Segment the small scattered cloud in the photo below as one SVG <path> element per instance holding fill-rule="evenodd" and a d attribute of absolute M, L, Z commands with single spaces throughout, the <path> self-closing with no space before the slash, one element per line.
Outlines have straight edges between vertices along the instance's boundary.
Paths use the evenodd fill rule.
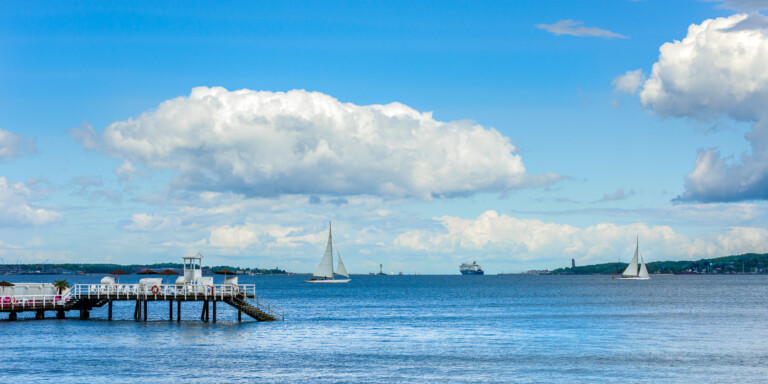
<path fill-rule="evenodd" d="M 131 181 L 135 175 L 139 174 L 140 172 L 136 166 L 132 163 L 128 161 L 124 161 L 122 165 L 114 170 L 115 175 L 117 176 L 120 181 Z"/>
<path fill-rule="evenodd" d="M 172 221 L 160 215 L 152 214 L 138 213 L 132 215 L 130 221 L 123 224 L 123 228 L 128 231 L 145 232 L 156 232 L 167 229 Z"/>
<path fill-rule="evenodd" d="M 625 39 L 630 37 L 603 29 L 591 27 L 586 27 L 582 26 L 583 22 L 571 20 L 568 20 L 561 20 L 553 24 L 537 24 L 536 27 L 547 31 L 555 35 L 568 35 L 580 37 L 595 37 L 611 39 L 614 38 L 618 38 Z"/>
<path fill-rule="evenodd" d="M 24 136 L 0 129 L 0 160 L 13 158 L 37 152 L 34 142 L 25 138 Z"/>
<path fill-rule="evenodd" d="M 319 239 L 315 233 L 306 234 L 304 228 L 272 224 L 268 225 L 253 223 L 248 223 L 244 225 L 234 226 L 226 225 L 215 228 L 211 231 L 208 241 L 208 245 L 212 247 L 238 249 L 242 250 L 253 245 L 264 245 L 268 247 L 294 247 L 297 242 L 317 242 Z"/>
<path fill-rule="evenodd" d="M 76 188 L 78 193 L 82 193 L 94 187 L 98 187 L 103 186 L 103 182 L 98 179 L 99 178 L 88 176 L 79 176 L 70 180 L 69 185 Z"/>
<path fill-rule="evenodd" d="M 52 194 L 55 190 L 53 183 L 48 179 L 44 177 L 30 177 L 25 183 L 35 198 L 39 198 L 48 196 Z"/>
<path fill-rule="evenodd" d="M 17 183 L 10 182 L 4 177 L 0 177 L 0 226 L 39 226 L 54 223 L 62 220 L 62 215 L 55 211 L 49 209 L 37 208 L 31 205 L 30 200 L 32 192 L 24 183 L 16 182 Z"/>
<path fill-rule="evenodd" d="M 764 0 L 702 0 L 708 2 L 714 2 L 719 3 L 718 7 L 732 10 L 740 12 L 755 12 L 763 10 L 768 10 L 768 1 Z"/>
<path fill-rule="evenodd" d="M 598 202 L 606 202 L 613 201 L 624 200 L 635 195 L 635 191 L 631 190 L 625 193 L 623 189 L 619 188 L 613 193 L 609 194 L 605 194 Z"/>
<path fill-rule="evenodd" d="M 639 70 L 629 71 L 625 72 L 625 73 L 614 78 L 611 84 L 615 86 L 614 91 L 624 93 L 631 94 L 635 94 L 639 88 L 645 80 L 645 76 L 642 70 L 638 69 Z"/>
<path fill-rule="evenodd" d="M 100 177 L 84 176 L 79 176 L 70 180 L 67 184 L 69 188 L 74 189 L 73 195 L 80 196 L 90 201 L 106 200 L 115 203 L 121 202 L 123 197 L 119 191 L 111 188 L 104 188 L 104 183 Z"/>
<path fill-rule="evenodd" d="M 318 196 L 314 195 L 311 195 L 308 200 L 309 204 L 314 204 L 314 205 L 326 203 L 331 204 L 338 206 L 344 205 L 349 203 L 348 199 L 341 197 L 331 198 L 324 200 Z"/>
<path fill-rule="evenodd" d="M 242 249 L 258 242 L 257 232 L 246 226 L 223 226 L 215 229 L 211 232 L 208 242 L 212 246 L 226 248 L 238 248 Z"/>
<path fill-rule="evenodd" d="M 337 206 L 345 205 L 349 203 L 347 199 L 342 197 L 337 197 L 339 198 L 336 198 L 328 200 L 328 203 L 333 204 Z"/>
<path fill-rule="evenodd" d="M 187 242 L 179 241 L 166 241 L 161 244 L 166 247 L 171 247 L 182 248 L 190 250 L 190 254 L 196 251 L 205 246 L 209 243 L 207 239 L 199 239 L 201 240 Z"/>

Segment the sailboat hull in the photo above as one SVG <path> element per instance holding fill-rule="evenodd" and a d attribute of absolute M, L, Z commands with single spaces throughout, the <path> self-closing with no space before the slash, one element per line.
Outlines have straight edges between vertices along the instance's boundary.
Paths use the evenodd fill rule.
<path fill-rule="evenodd" d="M 335 279 L 319 280 L 315 280 L 309 279 L 311 280 L 306 280 L 303 282 L 312 283 L 335 284 L 342 283 L 347 283 L 351 280 L 349 279 Z"/>
<path fill-rule="evenodd" d="M 630 276 L 626 277 L 619 277 L 619 280 L 650 280 L 650 277 L 643 277 Z"/>

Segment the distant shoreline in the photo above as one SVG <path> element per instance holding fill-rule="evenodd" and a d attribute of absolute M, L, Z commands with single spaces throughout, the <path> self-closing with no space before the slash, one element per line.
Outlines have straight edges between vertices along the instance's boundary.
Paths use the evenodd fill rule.
<path fill-rule="evenodd" d="M 55 264 L 4 264 L 0 265 L 0 275 L 60 275 L 64 276 L 85 275 L 104 275 L 116 270 L 122 270 L 131 274 L 142 274 L 146 270 L 151 270 L 155 272 L 159 272 L 166 269 L 170 269 L 180 273 L 183 269 L 183 264 L 179 263 L 131 264 L 75 263 L 59 263 Z M 203 266 L 203 275 L 209 275 L 224 269 L 232 271 L 237 275 L 287 275 L 292 273 L 279 268 L 246 268 L 221 265 L 219 266 Z"/>

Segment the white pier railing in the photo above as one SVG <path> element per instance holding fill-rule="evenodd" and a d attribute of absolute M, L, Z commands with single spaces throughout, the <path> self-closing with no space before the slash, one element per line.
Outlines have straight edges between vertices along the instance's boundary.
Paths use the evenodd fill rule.
<path fill-rule="evenodd" d="M 0 297 L 0 310 L 6 309 L 25 308 L 44 308 L 49 307 L 54 308 L 65 303 L 62 299 L 63 295 L 29 295 L 7 296 Z"/>
<path fill-rule="evenodd" d="M 178 285 L 174 284 L 75 284 L 62 295 L 63 299 L 71 298 L 122 299 L 172 300 L 178 299 L 191 300 L 224 299 L 243 293 L 251 297 L 255 297 L 255 284 L 215 284 L 211 285 L 193 284 Z"/>

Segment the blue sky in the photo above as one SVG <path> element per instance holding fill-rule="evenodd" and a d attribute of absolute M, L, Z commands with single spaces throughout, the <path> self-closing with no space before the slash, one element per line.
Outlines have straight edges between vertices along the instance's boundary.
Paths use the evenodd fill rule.
<path fill-rule="evenodd" d="M 768 51 L 768 23 L 759 11 L 768 8 L 762 1 L 613 1 L 569 1 L 321 3 L 218 2 L 106 5 L 99 2 L 6 2 L 0 15 L 0 215 L 0 256 L 7 262 L 89 262 L 146 263 L 175 260 L 185 253 L 202 252 L 207 263 L 314 270 L 323 250 L 328 219 L 334 220 L 336 244 L 353 274 L 374 271 L 381 262 L 392 272 L 455 273 L 460 261 L 476 260 L 491 273 L 560 267 L 574 257 L 579 264 L 627 260 L 637 235 L 648 260 L 687 259 L 766 250 L 766 200 L 768 120 L 763 117 L 768 85 L 762 73 Z"/>

